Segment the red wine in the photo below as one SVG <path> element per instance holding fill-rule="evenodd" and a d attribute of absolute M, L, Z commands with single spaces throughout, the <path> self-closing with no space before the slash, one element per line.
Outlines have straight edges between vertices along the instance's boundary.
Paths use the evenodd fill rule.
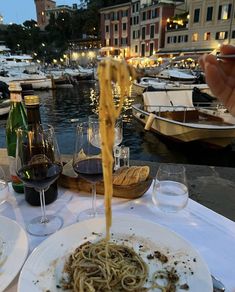
<path fill-rule="evenodd" d="M 40 163 L 36 164 L 32 164 L 24 167 L 20 169 L 17 173 L 20 179 L 24 182 L 26 186 L 33 187 L 37 189 L 45 189 L 53 183 L 59 176 L 62 171 L 62 165 L 55 163 Z"/>
<path fill-rule="evenodd" d="M 102 172 L 102 160 L 99 158 L 90 158 L 92 159 L 87 159 L 76 162 L 73 167 L 75 172 L 81 177 L 88 181 L 92 183 L 102 180 L 103 175 Z"/>

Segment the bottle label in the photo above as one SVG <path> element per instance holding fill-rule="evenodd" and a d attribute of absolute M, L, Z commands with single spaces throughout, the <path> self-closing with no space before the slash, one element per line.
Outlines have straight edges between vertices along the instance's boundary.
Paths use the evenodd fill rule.
<path fill-rule="evenodd" d="M 11 92 L 10 97 L 11 101 L 14 102 L 21 102 L 22 100 L 21 93 L 17 93 Z"/>
<path fill-rule="evenodd" d="M 12 182 L 15 183 L 21 183 L 20 179 L 17 177 L 16 172 L 16 158 L 12 156 L 8 156 L 9 162 L 9 169 L 11 177 Z"/>

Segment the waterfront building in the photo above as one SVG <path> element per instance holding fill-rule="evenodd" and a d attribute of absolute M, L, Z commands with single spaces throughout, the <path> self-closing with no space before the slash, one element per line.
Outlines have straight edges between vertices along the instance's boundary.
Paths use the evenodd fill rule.
<path fill-rule="evenodd" d="M 140 56 L 143 57 L 147 56 L 148 57 L 152 55 L 161 48 L 164 47 L 165 32 L 165 28 L 167 23 L 168 18 L 174 15 L 175 8 L 175 4 L 171 1 L 141 1 L 140 4 Z"/>
<path fill-rule="evenodd" d="M 103 52 L 112 54 L 115 50 L 119 53 L 124 57 L 130 57 L 130 22 L 131 2 L 126 2 L 128 3 L 112 6 L 107 7 L 100 10 L 101 24 L 101 44 L 103 48 Z"/>
<path fill-rule="evenodd" d="M 47 9 L 51 9 L 56 7 L 56 2 L 52 0 L 34 0 L 36 7 L 37 23 L 40 28 L 40 29 L 44 29 L 45 27 L 48 23 L 48 18 L 46 16 L 46 11 Z"/>
<path fill-rule="evenodd" d="M 140 0 L 133 0 L 131 4 L 131 17 L 130 21 L 131 27 L 130 35 L 131 41 L 130 40 L 131 46 L 131 56 L 134 57 L 138 57 L 140 54 Z"/>
<path fill-rule="evenodd" d="M 49 23 L 50 18 L 52 14 L 53 14 L 56 19 L 60 13 L 66 13 L 70 14 L 75 13 L 73 12 L 77 10 L 77 4 L 73 4 L 72 7 L 71 7 L 67 5 L 60 5 L 56 6 L 56 2 L 52 0 L 35 0 L 37 19 L 37 23 L 41 30 L 42 29 L 43 30 Z"/>
<path fill-rule="evenodd" d="M 222 0 L 223 1 L 213 0 L 208 1 L 200 0 L 188 0 L 185 4 L 184 12 L 183 9 L 180 14 L 168 19 L 165 38 L 165 45 L 164 49 L 160 50 L 159 53 L 176 55 L 186 53 L 198 53 L 211 52 L 214 50 L 219 50 L 220 45 L 223 43 L 228 43 L 235 44 L 235 36 L 234 1 Z"/>
<path fill-rule="evenodd" d="M 157 0 L 132 0 L 126 3 L 107 7 L 100 10 L 101 18 L 101 43 L 104 48 L 102 50 L 106 52 L 109 48 L 113 51 L 120 52 L 123 57 L 144 57 L 150 56 L 164 46 L 165 36 L 165 29 L 168 18 L 174 16 L 176 6 L 183 1 Z"/>

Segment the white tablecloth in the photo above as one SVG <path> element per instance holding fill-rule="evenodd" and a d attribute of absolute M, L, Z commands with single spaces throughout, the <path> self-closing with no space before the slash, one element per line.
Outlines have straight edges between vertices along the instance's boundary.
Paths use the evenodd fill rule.
<path fill-rule="evenodd" d="M 176 214 L 166 214 L 161 212 L 153 204 L 151 198 L 151 187 L 149 191 L 140 198 L 135 200 L 129 200 L 113 198 L 113 215 L 120 213 L 124 213 L 137 215 L 152 221 L 163 225 L 173 230 L 189 241 L 200 253 L 207 263 L 212 274 L 221 280 L 226 286 L 226 291 L 235 291 L 235 222 L 228 219 L 199 204 L 194 201 L 190 200 L 188 206 L 182 211 Z M 64 220 L 64 227 L 76 222 L 76 219 L 79 212 L 90 207 L 91 203 L 91 196 L 83 194 L 76 194 L 71 191 L 60 188 L 59 193 L 59 198 L 52 204 L 47 207 L 47 213 L 50 214 L 58 213 Z M 25 224 L 32 218 L 40 214 L 40 207 L 30 207 L 24 200 L 24 196 L 17 194 L 10 190 L 9 202 L 0 207 L 0 214 L 8 217 L 17 221 L 21 226 L 25 227 Z M 30 249 L 29 253 L 47 237 L 36 237 L 28 235 Z M 6 290 L 6 292 L 13 292 L 17 291 L 17 277 Z M 97 205 L 101 205 L 103 201 L 102 196 L 98 197 Z"/>

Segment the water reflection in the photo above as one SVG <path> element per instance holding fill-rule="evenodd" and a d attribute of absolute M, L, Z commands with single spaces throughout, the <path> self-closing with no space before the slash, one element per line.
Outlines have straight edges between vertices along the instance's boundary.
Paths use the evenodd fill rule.
<path fill-rule="evenodd" d="M 143 126 L 132 117 L 131 112 L 131 106 L 133 102 L 139 102 L 139 100 L 126 99 L 122 113 L 124 120 L 124 131 L 123 144 L 130 147 L 130 159 L 155 161 L 162 162 L 185 163 L 203 165 L 235 166 L 235 149 L 230 148 L 219 150 L 208 149 L 199 144 L 180 144 L 161 138 L 155 134 L 143 130 Z M 74 149 L 75 129 L 76 123 L 71 121 L 83 118 L 97 111 L 98 105 L 98 84 L 95 82 L 81 82 L 72 88 L 62 88 L 55 91 L 37 92 L 40 97 L 42 122 L 52 124 L 55 128 L 61 152 L 65 154 L 72 154 Z M 0 120 L 0 148 L 5 147 L 5 131 L 6 119 Z M 114 102 L 119 102 L 117 97 Z"/>

